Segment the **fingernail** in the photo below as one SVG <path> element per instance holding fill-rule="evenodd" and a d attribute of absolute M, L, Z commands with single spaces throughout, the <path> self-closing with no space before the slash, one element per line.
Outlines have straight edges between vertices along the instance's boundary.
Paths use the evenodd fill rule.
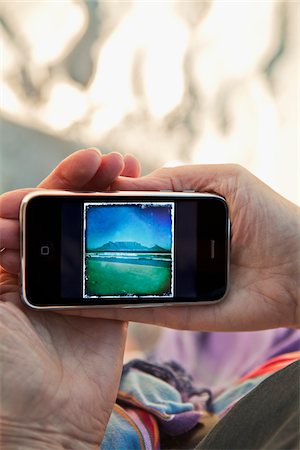
<path fill-rule="evenodd" d="M 85 150 L 87 151 L 93 151 L 97 153 L 98 155 L 102 155 L 101 150 L 96 147 L 90 147 Z"/>
<path fill-rule="evenodd" d="M 107 154 L 108 155 L 113 155 L 111 154 L 117 155 L 121 157 L 123 159 L 124 156 L 119 152 L 114 151 Z"/>

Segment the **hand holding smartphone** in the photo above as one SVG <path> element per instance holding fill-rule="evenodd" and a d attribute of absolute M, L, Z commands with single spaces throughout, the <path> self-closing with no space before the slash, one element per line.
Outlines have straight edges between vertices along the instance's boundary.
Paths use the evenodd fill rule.
<path fill-rule="evenodd" d="M 109 192 L 96 195 L 51 191 L 47 189 L 87 190 L 118 189 L 122 191 L 122 202 L 149 201 L 149 197 L 159 195 L 159 201 L 173 202 L 175 196 L 199 198 L 197 193 L 158 192 L 157 189 L 174 190 L 194 189 L 198 192 L 215 192 L 224 197 L 228 203 L 232 225 L 231 238 L 231 287 L 225 302 L 216 303 L 216 290 L 213 295 L 202 297 L 194 287 L 195 296 L 176 298 L 178 264 L 183 258 L 185 246 L 176 245 L 176 222 L 178 215 L 175 207 L 174 232 L 174 297 L 163 296 L 143 297 L 128 291 L 125 296 L 114 296 L 110 299 L 97 293 L 97 298 L 87 298 L 83 296 L 83 234 L 76 231 L 78 223 L 83 223 L 83 210 L 67 227 L 79 237 L 79 260 L 77 247 L 70 246 L 76 253 L 65 252 L 68 257 L 67 269 L 70 274 L 72 265 L 77 267 L 76 275 L 72 276 L 68 288 L 76 289 L 80 297 L 63 294 L 62 275 L 64 256 L 60 246 L 63 235 L 61 228 L 61 215 L 56 216 L 48 203 L 32 217 L 33 227 L 28 228 L 23 220 L 23 291 L 35 309 L 66 309 L 67 315 L 75 315 L 141 322 L 181 329 L 212 331 L 230 331 L 253 330 L 278 327 L 299 327 L 298 307 L 299 301 L 299 259 L 296 251 L 299 239 L 299 209 L 283 198 L 243 168 L 233 165 L 188 166 L 157 170 L 146 176 L 138 178 L 116 159 L 116 155 L 97 156 L 100 164 L 95 164 L 95 152 L 85 150 L 73 154 L 59 165 L 38 188 L 45 188 L 38 196 L 42 194 L 53 198 L 54 205 L 59 195 L 75 202 L 102 202 L 106 195 L 111 202 L 121 195 Z M 24 189 L 4 194 L 0 197 L 1 245 L 5 250 L 0 253 L 2 298 L 4 302 L 19 301 L 16 275 L 19 271 L 19 224 L 18 215 L 20 203 L 24 196 Z M 54 231 L 60 245 L 52 247 L 52 236 L 45 234 L 38 240 L 42 229 Z M 218 262 L 220 253 L 210 237 L 208 247 L 214 260 Z M 212 271 L 213 263 L 201 277 L 201 281 L 217 280 Z M 151 313 L 141 306 L 176 305 L 172 308 L 152 308 Z M 204 230 L 212 229 L 218 223 L 213 215 L 209 225 Z M 199 212 L 198 221 L 199 225 L 208 216 Z M 190 224 L 187 213 L 183 219 L 183 224 Z M 134 190 L 141 198 L 133 199 Z M 186 233 L 186 237 L 193 240 L 192 233 Z M 206 247 L 199 242 L 199 249 Z M 183 249 L 178 257 L 178 248 Z M 40 198 L 39 202 L 44 203 L 44 198 Z M 29 207 L 29 198 L 25 200 Z M 200 252 L 199 260 L 204 252 Z"/>
<path fill-rule="evenodd" d="M 54 191 L 30 193 L 23 200 L 20 214 L 22 233 L 22 297 L 29 307 L 40 309 L 59 309 L 85 307 L 133 307 L 199 304 L 205 304 L 219 301 L 225 296 L 228 286 L 229 244 L 230 227 L 226 202 L 221 196 L 188 192 L 106 192 L 94 194 L 83 194 Z"/>

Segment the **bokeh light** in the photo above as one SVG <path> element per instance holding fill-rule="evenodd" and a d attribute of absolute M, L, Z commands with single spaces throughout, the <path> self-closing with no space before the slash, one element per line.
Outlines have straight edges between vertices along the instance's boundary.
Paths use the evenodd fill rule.
<path fill-rule="evenodd" d="M 1 2 L 0 9 L 2 19 L 1 40 L 1 108 L 2 112 L 1 151 L 1 191 L 35 184 L 66 155 L 80 147 L 97 146 L 105 152 L 112 150 L 134 153 L 141 161 L 144 173 L 159 166 L 193 163 L 240 163 L 292 201 L 299 202 L 299 182 L 297 187 L 299 168 L 299 151 L 297 139 L 297 128 L 299 96 L 299 48 L 298 3 L 293 1 L 141 1 L 66 1 L 37 1 Z"/>

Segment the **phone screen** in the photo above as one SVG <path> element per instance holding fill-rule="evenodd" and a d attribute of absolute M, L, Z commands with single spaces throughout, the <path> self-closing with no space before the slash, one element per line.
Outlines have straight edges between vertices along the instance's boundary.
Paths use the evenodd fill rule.
<path fill-rule="evenodd" d="M 84 203 L 83 243 L 83 298 L 100 297 L 119 297 L 123 296 L 138 297 L 174 297 L 174 203 L 100 203 Z"/>
<path fill-rule="evenodd" d="M 26 300 L 38 306 L 107 305 L 174 303 L 217 300 L 223 297 L 227 288 L 228 256 L 228 220 L 226 203 L 217 197 L 196 197 L 144 196 L 131 197 L 106 195 L 101 197 L 86 196 L 64 197 L 41 196 L 31 199 L 26 208 L 25 267 Z M 37 270 L 40 276 L 33 277 Z"/>

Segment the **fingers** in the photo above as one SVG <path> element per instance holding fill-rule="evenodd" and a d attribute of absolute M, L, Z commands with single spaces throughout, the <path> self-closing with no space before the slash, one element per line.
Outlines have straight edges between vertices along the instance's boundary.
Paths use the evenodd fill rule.
<path fill-rule="evenodd" d="M 0 254 L 0 266 L 6 270 L 8 272 L 12 274 L 18 274 L 20 270 L 20 254 L 18 250 L 14 250 L 5 248 Z"/>
<path fill-rule="evenodd" d="M 102 191 L 107 189 L 110 185 L 118 176 L 129 177 L 138 177 L 141 171 L 140 164 L 136 158 L 130 154 L 123 156 L 119 153 L 113 152 L 102 156 L 98 149 L 90 148 L 92 149 L 80 150 L 72 154 L 61 163 L 54 170 L 38 187 L 50 189 L 64 189 L 77 191 L 79 190 Z"/>
<path fill-rule="evenodd" d="M 17 220 L 15 220 L 0 218 L 0 249 L 4 248 L 19 249 L 19 225 Z"/>
<path fill-rule="evenodd" d="M 125 177 L 137 177 L 140 173 L 140 165 L 136 158 L 131 155 L 127 155 L 123 158 L 121 154 L 115 152 L 102 156 L 99 150 L 92 148 L 84 150 L 80 150 L 72 154 L 59 164 L 47 178 L 40 183 L 39 189 L 85 190 L 98 191 L 106 190 L 115 179 L 121 174 Z M 19 249 L 19 213 L 20 205 L 24 197 L 34 189 L 29 189 L 16 190 L 6 193 L 0 196 L 0 248 L 5 247 L 6 250 L 0 254 L 0 264 L 5 270 L 17 273 L 19 266 L 19 253 L 14 251 Z"/>
<path fill-rule="evenodd" d="M 19 215 L 19 210 L 21 202 L 25 195 L 33 191 L 32 187 L 27 189 L 21 189 L 12 191 L 5 193 L 0 196 L 0 217 L 8 219 L 18 219 Z"/>
<path fill-rule="evenodd" d="M 125 165 L 123 157 L 120 153 L 114 152 L 106 155 L 102 156 L 101 164 L 91 179 L 83 186 L 84 190 L 93 191 L 101 191 L 106 190 L 117 177 L 121 174 L 124 169 Z"/>
<path fill-rule="evenodd" d="M 19 238 L 19 224 L 17 220 L 15 220 L 0 218 L 0 248 L 4 250 L 0 252 L 0 265 L 8 272 L 16 274 L 19 272 L 20 257 L 19 252 L 20 239 Z"/>
<path fill-rule="evenodd" d="M 0 266 L 8 272 L 12 274 L 18 274 L 20 269 L 20 259 L 19 248 L 20 244 L 19 213 L 20 204 L 25 195 L 26 195 L 34 189 L 22 189 L 14 191 L 8 192 L 0 196 L 0 248 L 5 248 L 0 254 Z"/>
<path fill-rule="evenodd" d="M 101 164 L 95 173 L 94 156 L 90 154 L 90 150 L 79 150 L 63 161 L 45 180 L 40 183 L 39 188 L 62 189 L 68 189 L 67 184 L 75 190 L 80 189 L 81 182 L 87 182 L 81 186 L 83 190 L 88 190 L 88 186 L 94 191 L 106 189 L 110 182 L 120 175 L 124 177 L 138 177 L 140 173 L 140 165 L 137 159 L 132 155 L 127 155 L 123 158 L 119 153 L 111 153 L 100 157 Z M 33 188 L 29 188 L 11 191 L 0 195 L 0 217 L 7 219 L 18 219 L 20 206 L 24 196 L 33 191 Z M 97 165 L 97 153 L 101 154 L 96 150 L 92 149 L 91 153 L 96 152 L 96 167 Z"/>
<path fill-rule="evenodd" d="M 112 152 L 102 157 L 101 165 L 96 173 L 92 179 L 84 186 L 85 190 L 95 191 L 99 191 L 106 190 L 108 187 L 113 185 L 114 180 L 120 176 L 125 177 L 137 177 L 140 175 L 141 169 L 139 161 L 132 155 L 128 154 L 123 157 L 122 155 L 116 152 Z"/>
<path fill-rule="evenodd" d="M 0 266 L 10 273 L 14 274 L 18 274 L 20 265 L 20 260 L 19 247 L 20 243 L 19 232 L 19 222 L 18 220 L 20 203 L 25 195 L 32 191 L 32 189 L 23 189 L 19 190 L 13 191 L 0 195 L 0 248 L 5 248 L 0 254 Z"/>
<path fill-rule="evenodd" d="M 134 156 L 130 154 L 126 154 L 124 157 L 124 163 L 125 165 L 123 170 L 121 174 L 120 175 L 124 177 L 128 177 L 135 178 L 139 177 L 141 173 L 141 166 L 139 162 Z"/>
<path fill-rule="evenodd" d="M 40 183 L 39 187 L 50 189 L 59 189 L 78 190 L 84 187 L 94 176 L 97 172 L 101 164 L 102 156 L 98 149 L 90 148 L 92 149 L 80 150 L 72 154 L 60 163 L 50 174 L 47 178 Z"/>

